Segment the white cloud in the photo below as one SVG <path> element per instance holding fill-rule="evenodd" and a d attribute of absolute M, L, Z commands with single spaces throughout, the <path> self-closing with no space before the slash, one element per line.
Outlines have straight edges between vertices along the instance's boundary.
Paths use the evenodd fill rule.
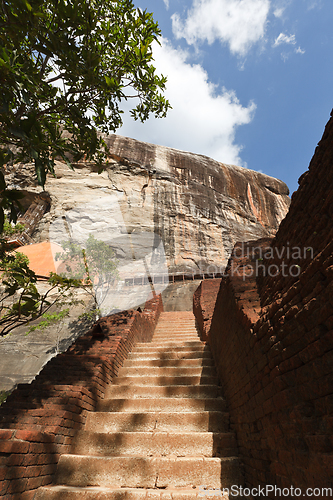
<path fill-rule="evenodd" d="M 307 10 L 311 10 L 317 8 L 322 8 L 322 0 L 309 0 L 311 1 L 306 0 L 308 1 L 308 5 Z"/>
<path fill-rule="evenodd" d="M 134 121 L 129 118 L 117 133 L 140 140 L 206 155 L 226 163 L 241 164 L 240 153 L 242 146 L 235 144 L 235 133 L 238 126 L 249 123 L 252 119 L 256 107 L 254 103 L 249 103 L 248 107 L 242 107 L 234 92 L 225 89 L 219 90 L 213 83 L 209 82 L 207 72 L 199 65 L 192 65 L 187 62 L 188 52 L 174 49 L 169 42 L 164 39 L 162 46 L 154 45 L 154 54 L 156 70 L 168 77 L 166 96 L 170 101 L 173 108 L 165 119 L 156 119 L 152 118 L 143 124 Z"/>
<path fill-rule="evenodd" d="M 292 4 L 293 0 L 272 0 L 273 4 L 274 4 L 273 11 L 274 16 L 282 20 L 285 16 L 286 11 L 290 6 Z"/>
<path fill-rule="evenodd" d="M 172 16 L 173 30 L 174 35 L 178 38 L 185 38 L 188 44 L 195 44 L 206 41 L 210 44 L 217 40 L 224 44 L 228 44 L 232 53 L 243 56 L 247 53 L 251 46 L 263 38 L 265 31 L 267 19 L 270 7 L 270 0 L 193 0 L 192 8 L 188 12 L 187 18 L 183 22 L 177 13 Z"/>
<path fill-rule="evenodd" d="M 273 47 L 276 47 L 282 44 L 296 44 L 296 40 L 295 35 L 289 35 L 289 36 L 283 33 L 280 33 L 278 37 L 276 38 L 274 42 Z"/>
<path fill-rule="evenodd" d="M 300 54 L 304 54 L 305 52 L 305 50 L 303 49 L 300 48 L 302 47 L 297 47 L 299 48 L 295 49 L 295 52 Z"/>
<path fill-rule="evenodd" d="M 166 8 L 168 11 L 169 7 L 169 0 L 163 0 Z"/>
<path fill-rule="evenodd" d="M 283 14 L 285 10 L 285 8 L 283 7 L 279 7 L 281 8 L 276 8 L 273 13 L 275 17 L 280 18 L 282 18 Z"/>

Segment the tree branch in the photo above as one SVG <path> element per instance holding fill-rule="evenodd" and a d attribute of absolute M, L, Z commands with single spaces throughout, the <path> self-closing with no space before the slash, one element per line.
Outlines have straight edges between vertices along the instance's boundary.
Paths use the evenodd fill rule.
<path fill-rule="evenodd" d="M 66 76 L 66 73 L 62 73 L 50 79 L 44 82 L 48 84 L 58 80 L 59 79 L 64 78 L 62 77 Z"/>

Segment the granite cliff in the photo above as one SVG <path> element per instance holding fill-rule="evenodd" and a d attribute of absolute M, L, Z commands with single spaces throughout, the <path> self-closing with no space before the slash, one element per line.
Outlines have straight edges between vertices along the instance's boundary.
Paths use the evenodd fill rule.
<path fill-rule="evenodd" d="M 89 211 L 95 208 L 104 225 L 103 231 L 108 231 L 114 223 L 115 216 L 102 214 L 100 208 L 106 205 L 111 196 L 115 197 L 120 208 L 122 221 L 115 247 L 119 255 L 123 241 L 120 235 L 125 233 L 137 236 L 141 233 L 157 235 L 163 242 L 169 272 L 219 272 L 224 269 L 235 242 L 273 236 L 289 208 L 288 188 L 283 182 L 263 174 L 236 166 L 223 164 L 204 156 L 146 143 L 112 134 L 106 139 L 111 151 L 109 163 L 105 171 L 99 175 L 92 165 L 82 162 L 72 171 L 63 163 L 57 162 L 55 178 L 50 176 L 46 184 L 46 190 L 50 197 L 50 209 L 36 225 L 34 231 L 30 231 L 35 242 L 48 240 L 50 223 L 65 213 L 86 205 Z M 9 183 L 30 193 L 27 200 L 32 201 L 35 194 L 41 193 L 41 188 L 32 184 L 30 167 L 16 166 L 8 176 Z"/>

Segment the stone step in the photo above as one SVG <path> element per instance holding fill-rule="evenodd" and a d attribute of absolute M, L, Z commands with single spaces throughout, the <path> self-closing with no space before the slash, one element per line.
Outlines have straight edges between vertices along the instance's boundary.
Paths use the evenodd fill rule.
<path fill-rule="evenodd" d="M 180 346 L 183 342 L 199 341 L 197 340 L 201 341 L 199 336 L 193 334 L 189 335 L 176 335 L 172 333 L 170 333 L 170 334 L 166 336 L 166 335 L 161 336 L 159 335 L 153 337 L 151 342 L 147 343 L 149 344 L 155 342 L 164 342 L 162 343 L 174 342 L 179 343 Z"/>
<path fill-rule="evenodd" d="M 161 329 L 165 327 L 167 328 L 171 326 L 175 326 L 177 328 L 184 326 L 195 327 L 196 325 L 196 321 L 193 315 L 191 318 L 183 318 L 176 321 L 174 321 L 171 319 L 166 318 L 166 319 L 163 318 L 159 321 L 156 329 Z"/>
<path fill-rule="evenodd" d="M 156 327 L 155 332 L 156 333 L 174 330 L 179 331 L 193 331 L 197 332 L 197 329 L 195 321 L 190 321 L 192 322 L 186 321 L 188 322 L 166 322 L 162 323 Z"/>
<path fill-rule="evenodd" d="M 194 317 L 193 311 L 164 311 L 160 314 L 159 319 L 159 323 L 167 320 L 169 322 L 173 320 L 176 321 L 190 321 L 195 320 L 195 315 Z"/>
<path fill-rule="evenodd" d="M 170 350 L 163 352 L 155 353 L 157 352 L 147 353 L 135 353 L 131 352 L 128 356 L 127 360 L 134 360 L 138 359 L 143 360 L 167 360 L 171 359 L 173 360 L 196 359 L 206 359 L 213 360 L 211 353 L 207 351 L 201 352 L 200 351 L 196 352 L 175 352 Z"/>
<path fill-rule="evenodd" d="M 197 326 L 196 321 L 192 319 L 189 319 L 185 320 L 185 319 L 181 321 L 166 321 L 168 320 L 159 321 L 158 324 L 155 329 L 155 332 L 159 332 L 165 330 L 170 330 L 170 328 L 174 328 L 176 330 L 184 329 L 185 330 L 197 330 Z"/>
<path fill-rule="evenodd" d="M 206 397 L 211 398 L 218 397 L 220 392 L 218 386 L 212 385 L 183 386 L 179 385 L 165 386 L 137 386 L 139 387 L 124 385 L 109 385 L 106 391 L 105 397 L 108 398 L 154 398 L 166 397 L 179 398 L 204 398 Z"/>
<path fill-rule="evenodd" d="M 175 458 L 157 457 L 94 457 L 83 455 L 61 455 L 58 466 L 56 483 L 71 486 L 82 487 L 93 486 L 139 488 L 151 488 L 188 487 L 202 485 L 212 488 L 220 488 L 240 484 L 239 460 L 234 457 L 213 458 L 199 457 L 179 457 Z"/>
<path fill-rule="evenodd" d="M 151 432 L 155 431 L 168 432 L 227 432 L 229 424 L 229 414 L 218 411 L 214 411 L 176 412 L 177 411 L 163 412 L 153 411 L 148 413 L 128 412 L 98 412 L 88 413 L 85 428 L 87 431 L 104 433 L 111 432 Z"/>
<path fill-rule="evenodd" d="M 191 386 L 206 385 L 204 386 L 213 385 L 218 385 L 218 380 L 217 376 L 193 375 L 186 376 L 186 375 L 181 376 L 161 375 L 147 375 L 145 376 L 136 375 L 128 376 L 117 376 L 113 382 L 115 385 L 126 386 L 134 386 L 138 387 L 145 386 L 157 386 L 155 387 L 164 386 Z"/>
<path fill-rule="evenodd" d="M 131 354 L 139 353 L 164 353 L 170 351 L 170 347 L 166 345 L 155 346 L 154 344 L 147 343 L 140 346 L 136 346 L 132 349 Z M 206 352 L 210 353 L 211 351 L 209 346 L 199 341 L 197 345 L 191 346 L 183 346 L 178 344 L 176 347 L 172 347 L 172 351 L 175 353 L 185 353 Z"/>
<path fill-rule="evenodd" d="M 193 312 L 166 312 L 161 315 L 151 343 L 137 343 L 129 355 L 118 375 L 108 387 L 104 400 L 98 401 L 96 411 L 87 413 L 85 428 L 76 433 L 69 454 L 61 455 L 58 466 L 57 477 L 58 485 L 39 488 L 33 500 L 200 500 L 213 496 L 211 490 L 205 494 L 204 488 L 216 489 L 218 498 L 227 500 L 229 496 L 222 497 L 221 489 L 243 484 L 239 460 L 235 458 L 237 450 L 235 436 L 229 430 L 229 415 L 219 386 L 210 347 L 200 340 Z"/>
<path fill-rule="evenodd" d="M 149 367 L 178 367 L 176 368 L 185 367 L 199 367 L 203 368 L 207 367 L 214 367 L 214 362 L 212 358 L 206 358 L 175 359 L 141 359 L 143 358 L 126 360 L 122 366 L 127 368 L 134 367 L 142 367 L 143 369 Z"/>
<path fill-rule="evenodd" d="M 226 401 L 222 398 L 174 398 L 170 397 L 150 398 L 143 398 L 110 399 L 106 399 L 98 401 L 96 410 L 100 412 L 141 412 L 145 413 L 150 412 L 180 412 L 178 411 L 185 412 L 216 411 L 227 412 Z"/>
<path fill-rule="evenodd" d="M 84 431 L 79 431 L 76 435 L 69 454 L 100 456 L 174 456 L 179 457 L 192 456 L 203 456 L 207 457 L 220 456 L 235 456 L 236 452 L 236 446 L 235 437 L 232 433 L 192 432 L 183 432 L 179 433 L 171 432 L 108 432 L 104 433 Z"/>
<path fill-rule="evenodd" d="M 183 325 L 181 326 L 177 325 L 177 326 L 170 325 L 162 328 L 156 328 L 154 332 L 153 337 L 158 336 L 163 336 L 167 337 L 168 335 L 173 336 L 171 335 L 176 335 L 180 337 L 188 335 L 193 336 L 198 336 L 198 331 L 195 325 L 191 326 L 187 326 Z"/>
<path fill-rule="evenodd" d="M 182 341 L 180 344 L 179 340 L 174 340 L 174 341 L 169 339 L 169 341 L 165 342 L 155 341 L 153 338 L 152 342 L 146 343 L 138 343 L 135 345 L 135 349 L 136 349 L 144 347 L 165 348 L 163 349 L 182 347 L 182 348 L 187 347 L 200 347 L 204 345 L 199 339 L 188 341 Z"/>
<path fill-rule="evenodd" d="M 122 488 L 92 487 L 82 488 L 58 485 L 56 486 L 45 486 L 38 489 L 34 500 L 210 500 L 215 493 L 211 490 L 207 491 L 206 496 L 202 486 L 187 489 L 179 488 L 158 489 L 132 488 Z M 221 487 L 216 490 L 215 499 L 228 500 L 228 495 L 227 490 L 222 497 Z"/>
<path fill-rule="evenodd" d="M 167 376 L 169 377 L 190 376 L 201 376 L 203 377 L 212 376 L 216 377 L 216 369 L 212 366 L 177 366 L 160 367 L 158 366 L 142 366 L 142 364 L 137 366 L 124 366 L 120 369 L 118 373 L 118 377 L 135 376 L 148 377 L 155 376 L 163 377 Z"/>
<path fill-rule="evenodd" d="M 189 328 L 185 327 L 180 328 L 172 327 L 166 328 L 166 327 L 162 329 L 156 329 L 154 333 L 153 338 L 160 337 L 169 338 L 173 336 L 174 335 L 180 338 L 188 336 L 193 337 L 198 337 L 198 332 L 196 328 L 194 327 Z"/>
<path fill-rule="evenodd" d="M 194 317 L 194 315 L 192 311 L 162 311 L 160 315 L 160 319 L 166 317 L 173 317 L 177 318 L 186 317 Z"/>
<path fill-rule="evenodd" d="M 176 322 L 170 321 L 163 321 L 159 323 L 155 329 L 155 331 L 159 332 L 161 331 L 173 329 L 178 330 L 184 329 L 185 330 L 196 330 L 197 332 L 197 325 L 195 321 L 196 320 L 184 320 Z"/>
<path fill-rule="evenodd" d="M 168 324 L 174 323 L 172 324 L 191 323 L 195 323 L 196 319 L 194 315 L 192 313 L 192 317 L 191 315 L 180 317 L 172 317 L 171 315 L 167 316 L 160 316 L 157 326 L 158 327 L 165 324 L 170 325 Z"/>
<path fill-rule="evenodd" d="M 202 346 L 203 344 L 199 337 L 180 337 L 178 338 L 174 336 L 171 337 L 173 338 L 167 337 L 169 338 L 153 338 L 151 342 L 147 343 L 146 345 L 154 346 L 156 344 L 160 344 L 166 346 L 167 343 L 168 345 L 171 349 L 176 346 L 182 346 L 186 347 L 186 346 L 185 342 L 200 342 Z"/>

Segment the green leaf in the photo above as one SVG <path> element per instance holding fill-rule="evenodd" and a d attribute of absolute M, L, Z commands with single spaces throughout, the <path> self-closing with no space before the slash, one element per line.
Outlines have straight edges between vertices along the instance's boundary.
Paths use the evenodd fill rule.
<path fill-rule="evenodd" d="M 32 7 L 28 1 L 26 0 L 24 0 L 24 2 L 26 6 L 28 11 L 30 12 L 32 11 Z"/>
<path fill-rule="evenodd" d="M 35 170 L 37 177 L 38 183 L 43 187 L 44 187 L 46 179 L 46 173 L 45 166 L 41 160 L 39 159 L 41 158 L 36 158 L 35 161 Z"/>
<path fill-rule="evenodd" d="M 109 88 L 113 88 L 115 85 L 115 81 L 114 79 L 109 77 L 106 75 L 104 75 L 107 85 Z"/>
<path fill-rule="evenodd" d="M 4 216 L 4 211 L 2 207 L 0 207 L 0 233 L 4 232 L 3 231 L 5 217 Z"/>
<path fill-rule="evenodd" d="M 4 176 L 2 172 L 0 170 L 0 191 L 2 191 L 6 189 L 6 184 Z"/>
<path fill-rule="evenodd" d="M 26 139 L 27 137 L 25 133 L 22 129 L 13 127 L 11 127 L 10 129 L 9 127 L 9 132 L 15 137 L 22 139 Z"/>

